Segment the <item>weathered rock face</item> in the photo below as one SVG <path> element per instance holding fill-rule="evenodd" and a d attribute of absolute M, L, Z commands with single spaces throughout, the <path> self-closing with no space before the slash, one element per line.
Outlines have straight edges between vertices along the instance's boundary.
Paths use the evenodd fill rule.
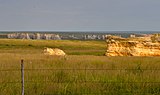
<path fill-rule="evenodd" d="M 50 55 L 61 56 L 65 56 L 66 55 L 65 52 L 60 49 L 56 48 L 55 49 L 49 48 L 45 48 L 44 51 L 45 56 L 46 55 Z"/>
<path fill-rule="evenodd" d="M 12 34 L 8 34 L 7 37 L 11 39 L 38 39 L 51 40 L 61 40 L 60 36 L 56 34 L 50 34 L 36 33 L 10 33 Z"/>
<path fill-rule="evenodd" d="M 156 37 L 152 36 L 154 35 L 147 37 L 142 37 L 128 38 L 124 38 L 108 35 L 107 37 L 106 35 L 107 49 L 106 54 L 104 55 L 109 56 L 160 56 L 160 44 L 158 40 L 155 40 Z"/>

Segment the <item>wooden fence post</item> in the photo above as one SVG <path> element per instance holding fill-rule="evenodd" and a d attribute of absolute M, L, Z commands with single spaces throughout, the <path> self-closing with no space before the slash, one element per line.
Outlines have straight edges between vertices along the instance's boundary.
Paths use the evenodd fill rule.
<path fill-rule="evenodd" d="M 22 58 L 21 63 L 21 91 L 22 95 L 24 95 L 24 60 Z"/>

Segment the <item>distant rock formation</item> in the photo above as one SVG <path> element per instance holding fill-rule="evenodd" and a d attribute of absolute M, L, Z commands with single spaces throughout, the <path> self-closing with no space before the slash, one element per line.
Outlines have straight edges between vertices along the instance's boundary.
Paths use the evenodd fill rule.
<path fill-rule="evenodd" d="M 84 39 L 87 40 L 104 40 L 105 39 L 105 35 L 93 35 L 89 34 L 91 35 L 84 35 Z"/>
<path fill-rule="evenodd" d="M 65 56 L 66 55 L 64 51 L 60 49 L 56 48 L 52 49 L 53 48 L 45 48 L 44 51 L 45 56 L 46 55 L 50 55 L 61 56 Z"/>
<path fill-rule="evenodd" d="M 7 37 L 11 39 L 38 39 L 51 40 L 61 40 L 60 36 L 56 34 L 50 34 L 36 33 L 11 33 L 13 34 L 8 34 Z"/>
<path fill-rule="evenodd" d="M 124 38 L 116 36 L 108 35 L 106 35 L 107 49 L 106 54 L 104 55 L 109 56 L 160 56 L 160 34 L 154 34 L 152 35 L 148 35 L 144 37 L 136 37 Z"/>

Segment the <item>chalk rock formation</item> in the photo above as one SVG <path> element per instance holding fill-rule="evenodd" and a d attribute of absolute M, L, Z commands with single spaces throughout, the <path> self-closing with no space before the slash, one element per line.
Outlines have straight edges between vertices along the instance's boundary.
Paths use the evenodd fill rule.
<path fill-rule="evenodd" d="M 38 39 L 51 40 L 61 40 L 61 37 L 59 35 L 55 34 L 50 34 L 36 33 L 10 33 L 12 34 L 8 34 L 7 37 L 11 39 L 37 39 L 40 40 Z"/>
<path fill-rule="evenodd" d="M 65 56 L 66 55 L 64 51 L 60 49 L 56 48 L 52 49 L 53 48 L 45 48 L 44 50 L 44 54 L 47 55 L 52 55 L 61 56 Z"/>
<path fill-rule="evenodd" d="M 115 36 L 107 35 L 106 38 L 107 46 L 107 50 L 105 55 L 108 56 L 160 56 L 160 46 L 159 37 L 158 37 L 154 35 L 153 35 L 146 37 L 141 37 L 127 38 L 123 38 Z"/>

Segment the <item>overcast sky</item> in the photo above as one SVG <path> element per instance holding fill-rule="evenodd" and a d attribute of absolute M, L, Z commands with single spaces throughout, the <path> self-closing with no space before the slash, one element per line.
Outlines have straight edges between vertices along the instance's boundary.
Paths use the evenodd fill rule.
<path fill-rule="evenodd" d="M 1 31 L 6 30 L 20 30 L 29 31 L 27 30 L 33 31 L 37 30 L 37 31 L 41 30 L 42 31 L 57 31 L 55 30 L 64 31 L 71 31 L 69 30 L 76 31 L 86 30 L 103 31 L 138 31 L 151 31 L 160 30 L 160 0 L 0 0 L 0 29 Z"/>

